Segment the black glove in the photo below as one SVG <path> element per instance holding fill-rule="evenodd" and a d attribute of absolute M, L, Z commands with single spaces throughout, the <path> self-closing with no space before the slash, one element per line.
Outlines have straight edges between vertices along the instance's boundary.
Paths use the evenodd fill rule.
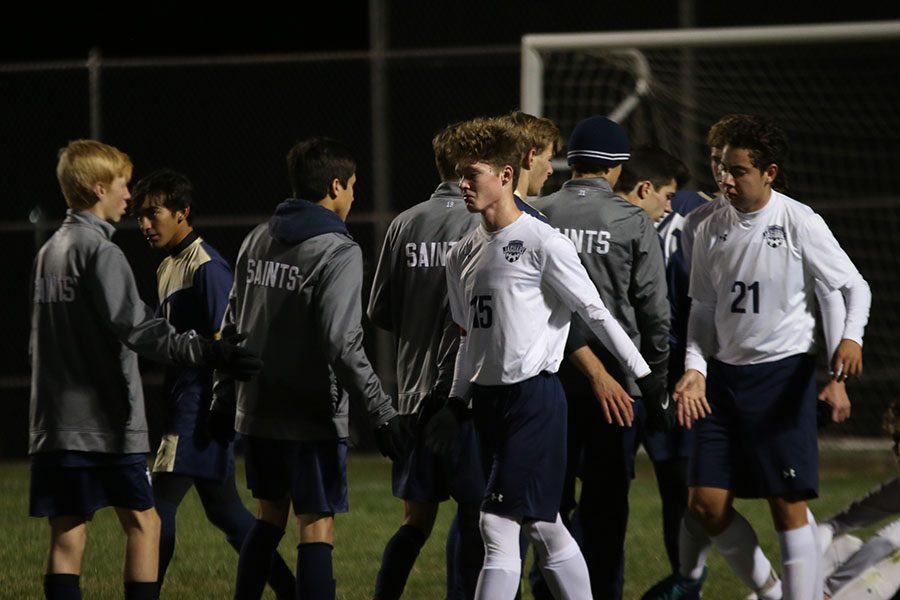
<path fill-rule="evenodd" d="M 413 434 L 416 440 L 424 440 L 426 427 L 431 418 L 441 410 L 445 405 L 449 395 L 450 387 L 449 382 L 445 385 L 439 383 L 434 386 L 423 398 L 416 414 L 413 429 Z"/>
<path fill-rule="evenodd" d="M 375 429 L 374 432 L 377 447 L 382 455 L 389 458 L 393 461 L 399 459 L 407 446 L 406 442 L 407 434 L 404 432 L 399 415 L 394 415 L 390 420 Z"/>
<path fill-rule="evenodd" d="M 677 413 L 675 401 L 669 395 L 666 384 L 666 379 L 659 377 L 654 373 L 637 380 L 637 384 L 641 391 L 642 399 L 646 412 L 645 428 L 649 432 L 666 432 L 671 431 L 676 427 Z"/>
<path fill-rule="evenodd" d="M 247 336 L 237 332 L 234 326 L 228 325 L 222 332 L 222 338 L 218 340 L 204 340 L 205 344 L 203 352 L 204 363 L 213 368 L 228 374 L 241 381 L 248 381 L 253 377 L 258 374 L 264 364 L 257 354 L 239 345 Z"/>
<path fill-rule="evenodd" d="M 233 440 L 235 436 L 235 415 L 228 411 L 214 410 L 210 410 L 207 415 L 207 432 L 210 438 L 227 447 Z"/>
<path fill-rule="evenodd" d="M 469 418 L 470 414 L 466 401 L 458 397 L 450 397 L 442 408 L 435 413 L 426 426 L 425 433 L 425 444 L 435 453 L 441 455 L 448 455 L 456 445 L 461 425 L 463 421 Z"/>

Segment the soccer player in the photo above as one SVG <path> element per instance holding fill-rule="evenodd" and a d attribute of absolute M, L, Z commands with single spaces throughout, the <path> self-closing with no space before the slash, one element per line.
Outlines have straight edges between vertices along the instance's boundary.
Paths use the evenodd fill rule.
<path fill-rule="evenodd" d="M 30 516 L 49 518 L 50 548 L 44 586 L 47 599 L 81 598 L 79 578 L 86 543 L 87 523 L 98 509 L 113 506 L 126 537 L 124 576 L 126 598 L 158 598 L 157 582 L 160 520 L 155 510 L 146 462 L 149 440 L 137 354 L 166 364 L 203 365 L 226 369 L 242 380 L 260 370 L 258 357 L 229 341 L 213 341 L 190 331 L 179 334 L 140 300 L 131 270 L 121 249 L 110 240 L 126 209 L 132 165 L 128 156 L 114 147 L 92 140 L 75 140 L 60 151 L 56 174 L 69 209 L 61 227 L 41 248 L 33 264 L 31 332 L 29 348 L 32 367 L 29 452 L 31 456 Z"/>
<path fill-rule="evenodd" d="M 523 157 L 514 193 L 517 207 L 524 212 L 545 222 L 549 222 L 548 218 L 530 203 L 529 199 L 538 196 L 553 170 L 551 163 L 552 157 L 561 150 L 564 141 L 556 124 L 546 117 L 539 117 L 520 111 L 514 111 L 502 117 L 506 119 L 518 129 L 522 138 L 523 149 Z"/>
<path fill-rule="evenodd" d="M 574 320 L 567 344 L 568 356 L 588 378 L 575 374 L 564 379 L 577 430 L 572 432 L 580 442 L 582 455 L 581 474 L 582 483 L 578 512 L 583 539 L 582 546 L 591 576 L 591 585 L 596 598 L 620 599 L 624 580 L 624 549 L 628 510 L 628 493 L 634 473 L 634 458 L 638 441 L 638 422 L 646 421 L 647 427 L 657 430 L 671 426 L 666 422 L 669 313 L 662 255 L 658 235 L 645 211 L 612 192 L 630 155 L 630 143 L 624 129 L 609 118 L 597 116 L 581 120 L 570 135 L 567 160 L 572 167 L 572 178 L 557 192 L 536 201 L 536 207 L 549 216 L 551 225 L 574 242 L 578 255 L 598 293 L 648 361 L 653 372 L 639 387 L 633 376 L 619 368 L 604 345 Z M 674 421 L 674 411 L 669 409 L 669 420 Z"/>
<path fill-rule="evenodd" d="M 379 448 L 384 455 L 396 460 L 404 444 L 397 415 L 363 351 L 361 318 L 362 255 L 357 243 L 350 236 L 344 222 L 354 199 L 357 163 L 348 149 L 336 140 L 314 137 L 299 142 L 286 155 L 293 197 L 279 204 L 269 222 L 256 227 L 243 241 L 236 263 L 235 281 L 226 318 L 247 332 L 246 346 L 260 352 L 266 363 L 258 379 L 231 387 L 228 380 L 217 381 L 210 417 L 217 437 L 225 440 L 236 430 L 243 435 L 248 486 L 259 503 L 259 514 L 240 551 L 235 598 L 260 598 L 273 554 L 283 534 L 292 505 L 297 518 L 299 541 L 296 574 L 298 598 L 334 599 L 335 593 L 332 563 L 334 514 L 348 511 L 346 469 L 347 439 L 349 435 L 348 391 L 364 402 L 372 419 Z"/>
<path fill-rule="evenodd" d="M 483 545 L 478 527 L 479 507 L 484 488 L 480 457 L 471 423 L 464 427 L 454 453 L 450 458 L 437 455 L 424 445 L 423 425 L 446 400 L 458 343 L 458 330 L 449 317 L 445 269 L 446 255 L 462 236 L 478 225 L 478 216 L 467 211 L 455 175 L 455 165 L 448 153 L 448 143 L 457 125 L 449 125 L 432 139 L 436 167 L 442 181 L 430 198 L 401 213 L 392 221 L 385 238 L 368 305 L 368 314 L 373 323 L 393 333 L 397 359 L 398 409 L 407 429 L 415 432 L 415 442 L 411 451 L 393 464 L 393 493 L 404 501 L 404 523 L 386 545 L 376 583 L 374 597 L 380 600 L 399 599 L 418 554 L 432 530 L 440 503 L 452 495 L 457 501 L 460 542 L 458 568 L 465 598 L 472 598 L 483 559 Z M 443 362 L 446 374 L 439 378 L 438 365 Z"/>
<path fill-rule="evenodd" d="M 834 600 L 852 600 L 856 598 L 868 598 L 884 600 L 895 598 L 900 586 L 900 563 L 897 559 L 900 546 L 900 497 L 900 475 L 884 482 L 818 526 L 819 539 L 826 563 L 824 571 L 824 588 L 826 599 L 830 596 Z M 900 401 L 895 400 L 885 412 L 883 426 L 886 433 L 892 437 L 894 455 L 900 467 Z M 864 542 L 849 533 L 872 525 L 890 517 L 895 518 Z"/>
<path fill-rule="evenodd" d="M 164 431 L 152 470 L 154 502 L 161 520 L 159 571 L 158 581 L 161 588 L 175 548 L 177 508 L 191 487 L 196 488 L 207 518 L 224 533 L 228 542 L 238 551 L 255 519 L 242 503 L 235 486 L 233 445 L 210 440 L 206 419 L 212 396 L 212 369 L 179 366 L 167 368 L 165 378 Z M 192 183 L 185 175 L 169 170 L 160 170 L 145 176 L 134 187 L 131 207 L 141 232 L 152 248 L 165 250 L 167 255 L 157 270 L 159 305 L 157 316 L 163 317 L 179 332 L 193 330 L 210 339 L 219 335 L 233 280 L 231 268 L 218 252 L 193 229 L 194 208 Z M 269 581 L 279 598 L 294 598 L 294 576 L 276 552 Z"/>
<path fill-rule="evenodd" d="M 687 339 L 687 324 L 691 302 L 688 292 L 693 241 L 695 233 L 700 224 L 716 211 L 726 209 L 730 206 L 719 177 L 720 164 L 725 144 L 726 130 L 734 123 L 754 118 L 744 114 L 729 114 L 722 117 L 710 127 L 707 137 L 711 173 L 719 188 L 717 196 L 713 200 L 695 205 L 682 217 L 674 210 L 658 228 L 663 239 L 664 256 L 666 261 L 670 304 L 672 309 L 671 350 L 669 366 L 670 388 L 674 386 L 683 374 Z M 692 598 L 696 594 L 709 573 L 704 559 L 713 545 L 702 525 L 686 511 L 678 533 L 678 566 L 673 573 L 653 586 L 642 598 L 649 600 L 664 597 L 674 589 Z M 843 297 L 839 291 L 829 292 L 825 286 L 817 281 L 816 288 L 828 356 L 833 357 L 840 342 L 846 313 Z M 753 592 L 747 599 L 761 597 L 776 600 L 782 597 L 781 581 L 758 544 L 751 552 L 756 563 L 752 578 L 746 581 Z M 820 392 L 819 399 L 831 405 L 832 420 L 839 423 L 849 417 L 850 407 L 843 380 L 829 379 Z M 688 458 L 693 446 L 691 430 L 681 429 L 681 438 Z M 786 179 L 783 169 L 776 174 L 772 187 L 784 187 Z M 689 567 L 681 568 L 682 564 L 696 566 L 693 570 Z M 680 204 L 676 193 L 675 204 Z M 815 521 L 810 512 L 809 521 Z"/>
<path fill-rule="evenodd" d="M 782 130 L 769 119 L 750 115 L 725 127 L 720 171 L 721 185 L 731 206 L 714 212 L 701 225 L 694 240 L 690 290 L 692 300 L 685 371 L 675 390 L 680 423 L 697 427 L 689 475 L 689 516 L 699 522 L 739 577 L 766 598 L 766 586 L 758 583 L 771 577 L 751 526 L 732 507 L 734 497 L 767 498 L 781 545 L 783 592 L 787 599 L 821 598 L 820 560 L 817 537 L 805 501 L 818 495 L 818 458 L 814 378 L 814 298 L 816 279 L 830 291 L 840 290 L 846 301 L 846 316 L 840 342 L 832 360 L 836 379 L 858 375 L 862 369 L 861 344 L 871 298 L 868 286 L 822 220 L 810 209 L 772 188 L 785 158 L 787 142 Z M 705 553 L 687 564 L 682 555 L 681 571 L 698 578 L 705 561 Z"/>
<path fill-rule="evenodd" d="M 521 158 L 517 131 L 503 119 L 476 119 L 457 128 L 451 145 L 467 209 L 480 214 L 483 223 L 451 249 L 446 263 L 451 314 L 462 332 L 449 403 L 434 416 L 428 426 L 429 443 L 437 450 L 452 442 L 470 397 L 489 477 L 481 509 L 481 529 L 486 555 L 475 598 L 510 599 L 516 595 L 521 569 L 519 534 L 522 528 L 535 546 L 537 559 L 555 596 L 565 598 L 590 598 L 590 581 L 580 549 L 560 520 L 559 511 L 566 457 L 566 400 L 555 374 L 561 361 L 572 311 L 579 313 L 632 377 L 644 377 L 651 371 L 627 335 L 605 307 L 580 262 L 570 240 L 517 208 L 512 193 Z"/>
<path fill-rule="evenodd" d="M 670 392 L 683 370 L 683 333 L 686 329 L 686 313 L 683 322 L 679 320 L 675 295 L 678 290 L 677 262 L 672 260 L 671 245 L 667 252 L 663 230 L 670 236 L 670 241 L 677 243 L 679 237 L 671 231 L 678 226 L 676 220 L 683 219 L 682 212 L 704 201 L 695 195 L 676 199 L 677 191 L 689 180 L 689 173 L 683 162 L 656 146 L 643 146 L 634 149 L 614 187 L 615 194 L 644 209 L 656 226 L 660 241 L 663 245 L 670 315 L 668 378 Z M 678 570 L 678 536 L 681 520 L 687 505 L 686 474 L 690 443 L 687 429 L 677 428 L 667 431 L 650 431 L 640 428 L 639 438 L 652 462 L 662 503 L 664 544 L 673 572 Z M 673 210 L 676 203 L 679 210 Z M 678 374 L 673 379 L 673 371 Z"/>

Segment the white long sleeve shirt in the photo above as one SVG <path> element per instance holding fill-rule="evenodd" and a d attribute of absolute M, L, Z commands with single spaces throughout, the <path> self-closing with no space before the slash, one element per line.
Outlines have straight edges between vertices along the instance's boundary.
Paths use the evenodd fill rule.
<path fill-rule="evenodd" d="M 808 207 L 780 193 L 772 191 L 772 196 L 762 209 L 753 213 L 741 213 L 730 206 L 716 211 L 699 226 L 693 248 L 690 294 L 693 300 L 689 325 L 686 368 L 706 373 L 706 361 L 710 356 L 728 364 L 741 365 L 775 361 L 792 355 L 815 352 L 815 284 L 829 291 L 841 290 L 847 302 L 846 316 L 841 337 L 862 343 L 863 331 L 868 318 L 871 296 L 867 284 L 822 219 Z"/>
<path fill-rule="evenodd" d="M 466 398 L 471 384 L 494 385 L 518 383 L 545 371 L 556 372 L 562 360 L 572 312 L 578 312 L 602 342 L 621 362 L 627 373 L 636 378 L 646 376 L 651 370 L 619 323 L 611 316 L 579 260 L 572 242 L 554 229 L 524 213 L 516 221 L 497 231 L 491 232 L 480 226 L 468 234 L 449 252 L 447 260 L 448 295 L 452 318 L 467 334 L 457 357 L 457 372 L 451 394 Z"/>

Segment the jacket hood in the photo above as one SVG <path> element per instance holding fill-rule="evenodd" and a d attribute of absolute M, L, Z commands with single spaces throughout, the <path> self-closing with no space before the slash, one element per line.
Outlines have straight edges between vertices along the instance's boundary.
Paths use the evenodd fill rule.
<path fill-rule="evenodd" d="M 338 233 L 349 234 L 345 224 L 336 213 L 312 202 L 300 199 L 288 199 L 277 206 L 273 215 L 269 222 L 269 232 L 271 236 L 280 242 L 287 245 L 295 245 L 313 237 L 327 233 Z"/>

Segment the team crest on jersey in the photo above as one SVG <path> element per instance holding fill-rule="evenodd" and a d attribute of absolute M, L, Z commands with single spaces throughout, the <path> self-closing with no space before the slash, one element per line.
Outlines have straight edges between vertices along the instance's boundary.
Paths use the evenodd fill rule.
<path fill-rule="evenodd" d="M 523 241 L 519 240 L 511 240 L 508 245 L 503 248 L 503 250 L 506 260 L 511 263 L 517 261 L 526 250 Z"/>
<path fill-rule="evenodd" d="M 776 248 L 784 245 L 786 237 L 784 228 L 782 226 L 774 225 L 767 228 L 763 233 L 763 238 L 769 247 Z"/>

